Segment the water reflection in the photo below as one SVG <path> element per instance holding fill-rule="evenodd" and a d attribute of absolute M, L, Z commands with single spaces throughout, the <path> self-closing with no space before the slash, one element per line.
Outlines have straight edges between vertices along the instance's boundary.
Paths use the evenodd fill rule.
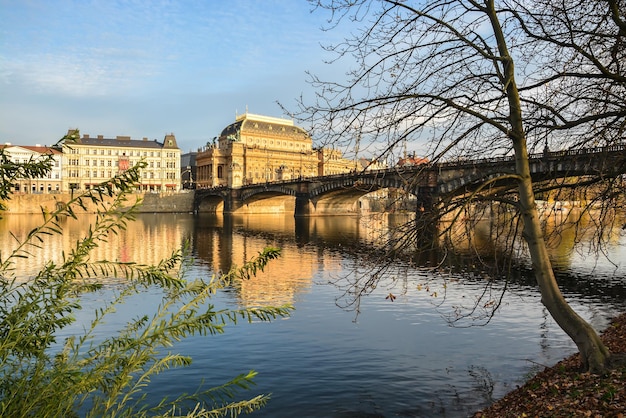
<path fill-rule="evenodd" d="M 299 218 L 277 214 L 242 216 L 167 214 L 143 214 L 127 225 L 127 229 L 110 235 L 107 241 L 93 251 L 92 260 L 103 259 L 124 262 L 156 263 L 182 247 L 185 241 L 190 241 L 197 264 L 206 266 L 208 274 L 227 271 L 257 255 L 265 246 L 288 247 L 295 244 L 296 249 L 286 252 L 253 280 L 242 282 L 235 291 L 240 302 L 246 306 L 291 303 L 296 293 L 309 291 L 312 278 L 318 270 L 337 272 L 342 270 L 341 257 L 346 254 L 356 255 L 361 254 L 360 267 L 378 260 L 371 255 L 394 239 L 394 228 L 411 220 L 409 215 L 388 215 Z M 626 274 L 626 249 L 624 232 L 617 228 L 606 228 L 610 243 L 604 250 L 607 258 L 597 258 L 590 243 L 595 236 L 588 214 L 560 213 L 545 219 L 549 248 L 560 283 L 566 292 L 597 298 L 616 297 L 626 299 L 622 280 Z M 39 247 L 26 247 L 33 256 L 27 259 L 15 259 L 15 270 L 22 276 L 32 275 L 47 261 L 61 262 L 63 253 L 73 247 L 87 232 L 94 215 L 81 215 L 80 219 L 64 218 L 58 220 L 64 234 L 45 235 Z M 0 241 L 0 254 L 3 259 L 35 228 L 42 224 L 39 216 L 10 214 L 0 219 L 0 231 L 5 238 Z M 473 233 L 469 240 L 456 242 L 459 250 L 471 244 L 477 249 L 491 248 L 495 239 L 493 225 L 483 220 L 474 223 Z M 513 282 L 534 287 L 534 279 L 530 271 L 520 268 L 512 272 Z M 461 260 L 448 256 L 451 264 L 460 264 Z M 571 226 L 580 218 L 580 229 Z M 438 259 L 441 254 L 431 254 L 427 258 Z M 468 274 L 463 278 L 470 280 L 476 275 Z"/>
<path fill-rule="evenodd" d="M 190 236 L 194 226 L 194 219 L 187 215 L 156 214 L 158 215 L 141 216 L 134 222 L 129 223 L 126 230 L 108 236 L 105 242 L 100 242 L 91 255 L 91 260 L 106 260 L 124 262 L 135 262 L 145 264 L 154 264 L 170 255 L 174 251 L 181 248 L 183 241 Z M 48 260 L 61 264 L 65 253 L 75 247 L 76 243 L 84 238 L 95 219 L 95 215 L 83 214 L 78 219 L 63 217 L 57 220 L 63 234 L 49 234 L 41 235 L 41 242 L 34 239 L 33 244 L 23 248 L 32 255 L 27 259 L 21 258 L 14 259 L 15 269 L 21 277 L 33 276 Z M 0 240 L 0 254 L 4 260 L 23 242 L 32 230 L 42 225 L 43 218 L 39 216 L 10 214 L 0 219 L 0 233 L 5 238 Z"/>
<path fill-rule="evenodd" d="M 217 307 L 291 303 L 297 307 L 290 319 L 271 323 L 243 323 L 218 336 L 189 338 L 172 348 L 195 358 L 193 367 L 156 377 L 150 389 L 150 397 L 194 391 L 201 380 L 217 386 L 237 374 L 253 369 L 259 371 L 255 393 L 274 393 L 271 403 L 256 416 L 288 417 L 395 416 L 465 416 L 518 385 L 536 364 L 552 364 L 573 351 L 573 345 L 543 308 L 531 276 L 520 270 L 514 283 L 508 284 L 499 313 L 486 327 L 451 329 L 440 316 L 455 315 L 456 306 L 471 306 L 486 287 L 479 270 L 433 272 L 407 263 L 398 263 L 363 302 L 360 317 L 336 307 L 340 291 L 326 283 L 366 272 L 376 247 L 385 245 L 388 237 L 379 240 L 379 231 L 404 219 L 380 216 L 371 218 L 337 217 L 302 219 L 279 215 L 229 217 L 162 214 L 145 215 L 95 251 L 94 258 L 152 263 L 170 254 L 189 239 L 195 260 L 189 275 L 206 276 L 241 264 L 267 245 L 282 247 L 284 254 L 255 279 L 244 281 L 225 292 L 217 293 L 214 301 Z M 603 328 L 611 315 L 626 308 L 625 235 L 607 249 L 611 258 L 622 263 L 616 267 L 601 260 L 591 262 L 588 253 L 558 248 L 572 245 L 572 239 L 565 236 L 555 244 L 555 255 L 568 257 L 559 280 L 570 303 L 597 328 Z M 46 237 L 40 253 L 24 267 L 31 271 L 48 258 L 56 259 L 84 234 L 92 217 L 84 216 L 79 221 L 63 220 L 64 235 Z M 0 251 L 4 258 L 14 244 L 7 230 L 22 238 L 38 223 L 37 217 L 10 215 L 0 221 Z M 112 332 L 130 316 L 144 315 L 160 303 L 159 292 L 146 292 L 119 309 L 119 317 L 109 319 L 107 332 Z M 92 312 L 107 295 L 107 289 L 84 299 L 85 311 Z M 492 291 L 500 296 L 506 283 L 494 281 Z M 398 295 L 394 303 L 384 297 L 391 291 Z M 78 333 L 84 322 L 74 325 Z"/>
<path fill-rule="evenodd" d="M 196 226 L 193 233 L 194 253 L 197 261 L 207 265 L 213 273 L 226 272 L 235 267 L 240 266 L 254 257 L 267 246 L 284 247 L 288 237 L 286 232 L 293 229 L 293 221 L 291 225 L 284 217 L 268 217 L 275 222 L 267 222 L 268 228 L 264 233 L 255 235 L 235 232 L 262 225 L 243 218 L 237 218 L 217 216 L 201 216 L 196 219 Z M 317 253 L 301 249 L 289 251 L 270 263 L 263 271 L 259 271 L 253 279 L 236 281 L 235 287 L 236 295 L 243 306 L 255 306 L 293 304 L 295 295 L 309 290 L 313 276 L 321 263 L 323 267 L 331 269 L 338 264 L 338 260 L 328 257 L 319 257 Z"/>

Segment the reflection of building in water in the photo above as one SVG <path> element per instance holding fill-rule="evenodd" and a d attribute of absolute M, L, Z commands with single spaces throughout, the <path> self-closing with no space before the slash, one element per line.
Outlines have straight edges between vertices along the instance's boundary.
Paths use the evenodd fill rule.
<path fill-rule="evenodd" d="M 297 251 L 293 250 L 270 262 L 263 271 L 258 271 L 256 275 L 249 279 L 239 280 L 236 285 L 241 300 L 244 306 L 248 307 L 255 306 L 277 306 L 285 304 L 294 304 L 297 294 L 306 292 L 310 289 L 313 275 L 317 272 L 317 254 L 309 253 L 301 249 Z M 245 261 L 242 257 L 236 265 L 241 265 Z M 236 245 L 243 244 L 243 240 L 239 243 L 235 241 Z M 251 246 L 256 247 L 256 243 Z"/>
<path fill-rule="evenodd" d="M 270 261 L 263 271 L 258 271 L 255 277 L 245 280 L 237 281 L 235 288 L 239 299 L 244 306 L 261 306 L 293 304 L 297 294 L 308 291 L 311 285 L 312 277 L 317 273 L 319 266 L 318 254 L 302 248 L 297 248 L 293 243 L 278 237 L 266 238 L 238 233 L 233 226 L 233 219 L 218 217 L 212 219 L 217 222 L 211 225 L 197 227 L 194 239 L 197 256 L 211 266 L 212 270 L 216 272 L 226 272 L 235 267 L 240 266 L 257 256 L 266 246 L 280 247 L 284 250 L 279 258 Z M 267 228 L 271 231 L 273 219 L 265 218 Z M 250 227 L 246 223 L 246 230 Z"/>
<path fill-rule="evenodd" d="M 100 242 L 98 247 L 92 251 L 90 261 L 104 260 L 122 262 L 134 262 L 142 264 L 156 264 L 161 260 L 170 256 L 173 251 L 181 248 L 183 237 L 189 236 L 192 223 L 172 222 L 174 215 L 161 215 L 139 216 L 135 222 L 129 222 L 125 231 L 121 231 L 117 234 L 110 234 L 106 242 Z M 63 231 L 63 235 L 55 234 L 43 236 L 44 243 L 39 244 L 41 248 L 27 247 L 32 256 L 26 259 L 17 259 L 17 271 L 26 276 L 32 275 L 39 271 L 47 261 L 53 261 L 58 264 L 62 262 L 62 253 L 67 253 L 76 246 L 76 242 L 86 236 L 89 227 L 95 219 L 95 215 L 80 215 L 78 220 L 70 218 L 63 218 L 59 221 Z M 26 215 L 4 215 L 0 222 L 0 233 L 7 238 L 0 240 L 0 253 L 3 259 L 16 248 L 17 242 L 9 238 L 8 230 L 20 240 L 25 239 L 30 231 L 42 223 L 42 217 Z"/>

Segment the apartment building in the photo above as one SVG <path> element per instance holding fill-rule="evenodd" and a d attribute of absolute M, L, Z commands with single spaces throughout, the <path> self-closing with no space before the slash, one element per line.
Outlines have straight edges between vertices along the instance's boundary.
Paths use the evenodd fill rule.
<path fill-rule="evenodd" d="M 147 163 L 147 167 L 140 172 L 140 183 L 137 188 L 139 192 L 152 192 L 179 191 L 181 187 L 181 153 L 173 133 L 165 135 L 163 142 L 146 138 L 139 140 L 132 139 L 128 136 L 117 136 L 113 138 L 106 138 L 102 135 L 92 137 L 87 134 L 79 135 L 77 130 L 69 130 L 68 137 L 75 139 L 64 142 L 62 149 L 63 154 L 62 173 L 62 187 L 63 191 L 76 190 L 87 190 L 114 176 L 119 172 L 126 170 L 143 160 Z"/>
<path fill-rule="evenodd" d="M 16 178 L 11 188 L 13 193 L 58 193 L 62 191 L 62 151 L 51 147 L 39 145 L 32 146 L 22 145 L 13 145 L 8 143 L 0 146 L 9 160 L 15 163 L 20 163 L 37 162 L 51 155 L 53 161 L 51 169 L 44 177 L 32 178 Z"/>

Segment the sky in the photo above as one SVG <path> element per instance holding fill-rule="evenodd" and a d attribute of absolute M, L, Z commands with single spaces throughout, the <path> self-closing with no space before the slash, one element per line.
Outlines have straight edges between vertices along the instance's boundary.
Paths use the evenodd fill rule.
<path fill-rule="evenodd" d="M 327 17 L 323 12 L 311 13 L 311 6 L 304 0 L 0 0 L 0 142 L 24 145 L 53 144 L 70 129 L 78 128 L 82 134 L 156 139 L 162 141 L 166 133 L 174 133 L 182 152 L 195 151 L 216 136 L 240 114 L 247 112 L 277 117 L 287 117 L 276 102 L 295 109 L 298 96 L 312 97 L 313 91 L 307 81 L 306 70 L 327 77 L 343 72 L 324 63 L 325 53 L 321 46 L 340 39 L 343 35 L 337 31 L 321 31 Z"/>

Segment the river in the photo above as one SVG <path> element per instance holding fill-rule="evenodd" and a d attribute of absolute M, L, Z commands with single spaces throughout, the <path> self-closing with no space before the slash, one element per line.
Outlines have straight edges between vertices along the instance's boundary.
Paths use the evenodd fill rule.
<path fill-rule="evenodd" d="M 366 271 L 366 257 L 376 242 L 376 229 L 387 226 L 387 218 L 330 217 L 296 220 L 292 216 L 274 215 L 229 216 L 173 214 L 142 214 L 127 230 L 96 250 L 95 257 L 152 264 L 189 240 L 194 258 L 189 277 L 206 276 L 240 265 L 268 245 L 280 247 L 283 254 L 255 278 L 217 294 L 213 301 L 219 307 L 265 306 L 292 303 L 296 309 L 290 317 L 269 323 L 257 322 L 229 326 L 223 335 L 188 338 L 173 348 L 194 358 L 192 367 L 166 371 L 151 382 L 150 399 L 194 391 L 203 380 L 206 386 L 218 385 L 252 369 L 259 373 L 252 393 L 272 393 L 271 402 L 253 417 L 466 417 L 518 386 L 531 374 L 576 351 L 573 344 L 548 315 L 532 282 L 492 283 L 490 298 L 483 299 L 486 308 L 504 292 L 499 310 L 490 322 L 462 320 L 452 326 L 450 320 L 484 294 L 485 284 L 479 274 L 434 270 L 398 263 L 380 278 L 378 286 L 361 299 L 358 315 L 345 292 L 346 285 Z M 607 250 L 610 261 L 594 258 L 583 249 L 555 248 L 565 295 L 574 308 L 598 330 L 603 329 L 611 317 L 626 310 L 626 234 L 618 232 Z M 64 235 L 49 237 L 41 250 L 33 249 L 35 260 L 56 259 L 82 235 L 90 218 L 86 214 L 78 221 L 64 220 Z M 156 288 L 126 302 L 100 331 L 103 335 L 119 329 L 126 319 L 150 312 L 161 300 Z M 0 252 L 4 255 L 13 247 L 13 239 L 6 230 L 22 238 L 36 223 L 36 217 L 28 215 L 8 215 L 0 221 Z M 101 301 L 113 296 L 120 283 L 109 283 L 101 292 L 83 296 L 84 313 L 77 315 L 78 323 L 65 330 L 65 335 L 80 331 Z M 26 275 L 38 267 L 31 261 L 19 267 Z"/>

